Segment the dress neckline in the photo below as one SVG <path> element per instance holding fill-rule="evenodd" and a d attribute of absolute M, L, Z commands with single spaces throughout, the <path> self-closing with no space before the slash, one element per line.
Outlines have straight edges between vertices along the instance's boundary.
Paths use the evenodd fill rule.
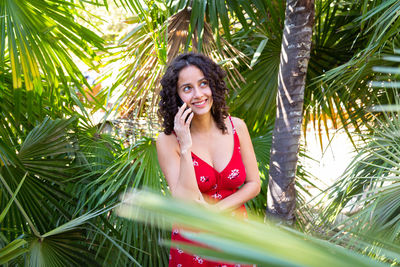
<path fill-rule="evenodd" d="M 191 152 L 192 156 L 194 156 L 200 160 L 212 169 L 219 174 L 223 173 L 228 167 L 232 161 L 234 157 L 236 144 L 236 140 L 235 135 L 237 134 L 232 121 L 231 117 L 229 115 L 229 117 L 231 124 L 232 128 L 233 144 L 233 149 L 231 157 L 229 161 L 225 167 L 220 171 L 218 171 L 210 164 L 204 160 L 200 157 L 195 154 L 196 153 Z"/>

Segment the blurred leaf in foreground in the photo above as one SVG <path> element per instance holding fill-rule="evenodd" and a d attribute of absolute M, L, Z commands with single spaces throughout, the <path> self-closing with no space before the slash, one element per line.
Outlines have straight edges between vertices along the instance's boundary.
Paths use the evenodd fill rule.
<path fill-rule="evenodd" d="M 185 228 L 198 229 L 198 233 L 183 231 L 183 235 L 192 240 L 206 244 L 210 248 L 198 247 L 191 245 L 184 245 L 184 248 L 191 252 L 211 259 L 215 259 L 256 264 L 260 266 L 322 266 L 378 266 L 389 266 L 378 262 L 331 243 L 308 236 L 296 231 L 277 227 L 269 223 L 264 223 L 256 219 L 246 220 L 238 220 L 233 218 L 226 213 L 222 214 L 197 205 L 191 205 L 180 200 L 168 198 L 147 192 L 140 191 L 126 195 L 122 203 L 118 208 L 117 213 L 121 216 L 131 219 L 142 221 L 150 215 L 154 217 L 152 222 L 163 228 L 170 227 L 170 223 L 178 224 Z"/>

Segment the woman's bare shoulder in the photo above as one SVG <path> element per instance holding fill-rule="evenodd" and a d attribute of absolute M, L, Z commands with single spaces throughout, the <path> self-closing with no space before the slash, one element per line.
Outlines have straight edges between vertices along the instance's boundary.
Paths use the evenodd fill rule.
<path fill-rule="evenodd" d="M 178 143 L 175 135 L 174 134 L 170 134 L 168 135 L 163 132 L 161 132 L 160 134 L 159 132 L 156 142 L 156 144 L 159 149 L 161 148 L 165 148 L 170 149 L 174 147 L 177 147 Z"/>
<path fill-rule="evenodd" d="M 236 130 L 240 132 L 245 131 L 247 131 L 247 126 L 245 122 L 241 119 L 237 117 L 231 117 L 233 124 Z"/>

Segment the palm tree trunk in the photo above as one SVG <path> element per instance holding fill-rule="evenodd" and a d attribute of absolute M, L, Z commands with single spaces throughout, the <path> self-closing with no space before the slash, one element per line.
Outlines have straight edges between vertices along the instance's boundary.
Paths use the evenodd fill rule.
<path fill-rule="evenodd" d="M 295 183 L 296 167 L 298 158 L 299 140 L 301 135 L 302 115 L 302 111 L 304 100 L 304 95 L 305 81 L 310 54 L 312 33 L 312 29 L 314 21 L 314 0 L 287 0 L 280 61 L 280 67 L 278 81 L 277 110 L 272 142 L 269 175 L 269 186 L 267 202 L 267 214 L 291 224 L 295 219 L 295 210 L 296 196 Z"/>

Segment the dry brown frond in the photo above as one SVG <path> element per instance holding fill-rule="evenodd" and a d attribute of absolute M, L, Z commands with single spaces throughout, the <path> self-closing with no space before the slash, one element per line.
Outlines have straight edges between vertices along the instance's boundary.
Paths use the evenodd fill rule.
<path fill-rule="evenodd" d="M 119 115 L 123 118 L 134 118 L 146 114 L 150 115 L 156 112 L 159 99 L 159 93 L 161 89 L 160 81 L 166 67 L 157 56 L 156 45 L 156 41 L 160 41 L 160 36 L 164 36 L 167 28 L 167 65 L 177 56 L 185 50 L 188 37 L 191 11 L 187 9 L 184 9 L 169 18 L 168 21 L 153 32 L 138 31 L 128 48 L 128 55 L 131 60 L 130 65 L 126 69 L 126 96 L 122 105 L 122 111 Z M 245 55 L 224 39 L 220 37 L 221 48 L 219 49 L 213 35 L 212 30 L 208 23 L 205 20 L 204 27 L 202 53 L 208 56 L 217 62 L 225 62 L 221 65 L 227 72 L 227 80 L 229 85 L 234 89 L 239 86 L 239 81 L 246 82 L 235 66 L 242 63 L 248 66 L 249 60 Z M 191 50 L 197 52 L 198 35 L 196 26 L 191 37 Z"/>

